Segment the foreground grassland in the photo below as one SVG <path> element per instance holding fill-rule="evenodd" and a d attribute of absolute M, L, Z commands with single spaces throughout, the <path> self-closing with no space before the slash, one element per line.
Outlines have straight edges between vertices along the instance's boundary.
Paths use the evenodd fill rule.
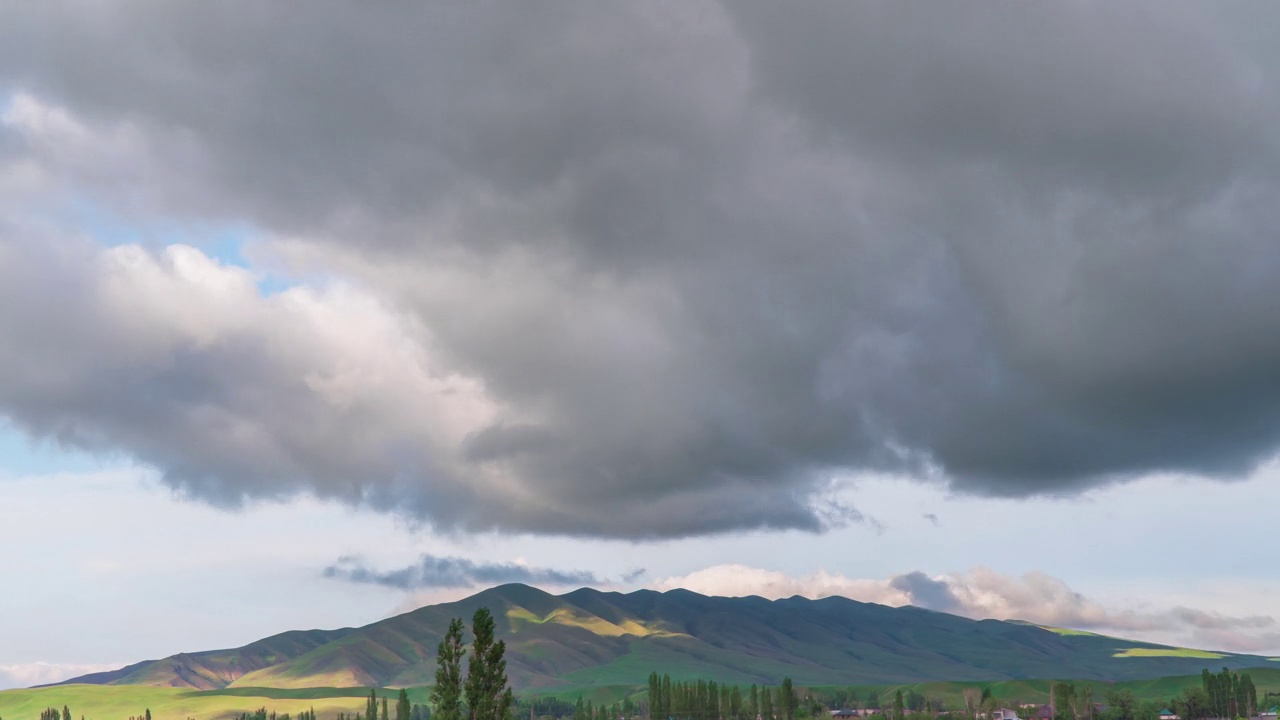
<path fill-rule="evenodd" d="M 132 716 L 142 716 L 148 708 L 157 720 L 196 718 L 200 720 L 225 720 L 262 707 L 291 715 L 314 708 L 319 718 L 331 718 L 342 711 L 350 715 L 364 711 L 368 690 L 363 688 L 347 689 L 324 688 L 301 690 L 282 690 L 263 688 L 242 688 L 233 690 L 195 691 L 178 688 L 135 686 L 69 685 L 45 688 L 0 691 L 0 718 L 7 720 L 35 720 L 46 707 L 69 707 L 75 718 L 83 717 L 87 720 L 123 720 Z"/>

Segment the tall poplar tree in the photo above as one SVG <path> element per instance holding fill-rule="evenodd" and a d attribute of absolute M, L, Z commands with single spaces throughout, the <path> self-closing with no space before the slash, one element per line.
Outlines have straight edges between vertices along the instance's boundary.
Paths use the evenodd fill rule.
<path fill-rule="evenodd" d="M 661 695 L 663 700 L 661 717 L 668 718 L 673 715 L 673 702 L 670 676 L 664 673 L 662 681 L 662 688 Z"/>
<path fill-rule="evenodd" d="M 406 690 L 402 688 L 399 692 L 396 708 L 396 720 L 411 720 L 411 714 L 412 710 L 408 695 Z"/>
<path fill-rule="evenodd" d="M 433 706 L 433 717 L 437 720 L 462 720 L 462 681 L 461 662 L 466 650 L 462 643 L 463 620 L 456 618 L 451 621 L 444 638 L 438 646 L 437 659 L 436 683 L 431 692 L 430 699 Z"/>
<path fill-rule="evenodd" d="M 648 681 L 648 714 L 649 720 L 658 720 L 663 717 L 661 713 L 662 706 L 661 683 L 656 672 L 651 672 Z"/>
<path fill-rule="evenodd" d="M 495 624 L 489 609 L 482 606 L 473 616 L 472 625 L 473 642 L 464 692 L 471 720 L 505 720 L 513 701 L 513 694 L 507 683 L 505 652 L 505 641 L 494 640 Z"/>
<path fill-rule="evenodd" d="M 785 677 L 779 691 L 779 702 L 781 713 L 786 720 L 794 720 L 798 706 L 798 697 L 790 677 Z"/>

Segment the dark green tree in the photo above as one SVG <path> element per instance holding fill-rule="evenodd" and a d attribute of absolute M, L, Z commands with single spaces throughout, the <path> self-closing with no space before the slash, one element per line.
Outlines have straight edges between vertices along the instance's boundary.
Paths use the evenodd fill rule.
<path fill-rule="evenodd" d="M 1109 692 L 1106 696 L 1106 702 L 1109 707 L 1108 716 L 1109 720 L 1134 720 L 1138 705 L 1134 692 L 1126 688 Z"/>
<path fill-rule="evenodd" d="M 396 708 L 396 720 L 411 720 L 411 704 L 406 690 L 402 688 L 399 692 Z"/>
<path fill-rule="evenodd" d="M 462 643 L 463 620 L 456 618 L 451 621 L 444 638 L 438 646 L 437 659 L 436 683 L 431 692 L 430 698 L 436 720 L 462 720 L 463 715 L 462 700 L 462 681 L 461 662 L 466 650 Z"/>
<path fill-rule="evenodd" d="M 1211 716 L 1211 709 L 1208 695 L 1203 688 L 1193 687 L 1185 689 L 1181 695 L 1174 701 L 1172 709 L 1184 720 L 1202 720 Z"/>
<path fill-rule="evenodd" d="M 784 720 L 794 720 L 799 704 L 799 700 L 790 677 L 785 677 L 780 688 L 779 688 Z"/>
<path fill-rule="evenodd" d="M 505 652 L 505 642 L 494 638 L 495 623 L 488 608 L 481 607 L 474 615 L 472 622 L 473 643 L 464 692 L 471 720 L 506 720 L 513 701 L 513 694 L 507 683 Z"/>
<path fill-rule="evenodd" d="M 905 716 L 905 710 L 903 694 L 900 688 L 895 693 L 892 715 L 892 720 L 904 720 Z"/>
<path fill-rule="evenodd" d="M 369 696 L 366 702 L 366 707 L 364 715 L 365 720 L 377 720 L 378 716 L 378 701 L 375 689 L 371 688 L 370 691 Z"/>
<path fill-rule="evenodd" d="M 648 714 L 649 720 L 659 720 L 661 717 L 661 683 L 656 672 L 651 672 L 648 679 Z"/>
<path fill-rule="evenodd" d="M 1055 683 L 1054 688 L 1055 701 L 1054 703 L 1056 714 L 1055 720 L 1075 720 L 1075 714 L 1074 710 L 1077 703 L 1076 694 L 1076 686 L 1072 683 Z"/>

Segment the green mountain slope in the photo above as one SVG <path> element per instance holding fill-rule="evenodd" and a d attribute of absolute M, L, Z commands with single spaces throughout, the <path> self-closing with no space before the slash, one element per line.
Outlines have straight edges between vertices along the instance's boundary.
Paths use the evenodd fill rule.
<path fill-rule="evenodd" d="M 706 597 L 689 591 L 609 593 L 584 588 L 558 597 L 524 585 L 505 585 L 453 603 L 426 607 L 357 629 L 285 633 L 239 649 L 180 655 L 67 682 L 160 685 L 197 688 L 407 686 L 429 684 L 435 672 L 435 649 L 450 618 L 470 618 L 475 609 L 488 606 L 498 621 L 498 636 L 507 642 L 508 672 L 516 689 L 641 684 L 654 669 L 679 677 L 706 677 L 726 682 L 775 684 L 786 675 L 805 685 L 913 683 L 935 681 L 987 681 L 1050 677 L 1101 680 L 1123 680 L 1196 673 L 1207 664 L 1237 668 L 1267 664 L 1265 657 L 1220 653 L 1205 654 L 1087 633 L 1068 632 L 1024 623 L 969 619 L 912 607 L 894 608 L 834 597 L 819 600 Z"/>
<path fill-rule="evenodd" d="M 247 673 L 286 662 L 307 652 L 337 640 L 352 631 L 351 628 L 331 631 L 315 630 L 286 632 L 260 640 L 240 648 L 179 654 L 159 660 L 137 663 L 114 671 L 92 674 L 76 678 L 71 682 L 87 684 L 142 685 L 205 690 L 223 688 Z"/>

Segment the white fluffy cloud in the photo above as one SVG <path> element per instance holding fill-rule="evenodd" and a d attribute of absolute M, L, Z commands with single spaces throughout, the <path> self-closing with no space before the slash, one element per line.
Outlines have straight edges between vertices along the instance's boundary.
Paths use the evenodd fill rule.
<path fill-rule="evenodd" d="M 656 583 L 661 590 L 681 587 L 705 594 L 734 596 L 757 595 L 771 599 L 796 595 L 812 598 L 839 595 L 866 602 L 895 606 L 912 605 L 974 618 L 1016 619 L 1051 626 L 1087 630 L 1140 640 L 1242 652 L 1273 652 L 1280 649 L 1280 633 L 1274 632 L 1277 622 L 1266 614 L 1236 617 L 1183 607 L 1159 610 L 1112 608 L 1073 590 L 1062 580 L 1037 571 L 1014 577 L 981 566 L 962 572 L 933 576 L 914 571 L 883 579 L 862 579 L 820 571 L 803 577 L 742 565 L 731 564 L 710 567 L 682 576 L 664 578 Z"/>

